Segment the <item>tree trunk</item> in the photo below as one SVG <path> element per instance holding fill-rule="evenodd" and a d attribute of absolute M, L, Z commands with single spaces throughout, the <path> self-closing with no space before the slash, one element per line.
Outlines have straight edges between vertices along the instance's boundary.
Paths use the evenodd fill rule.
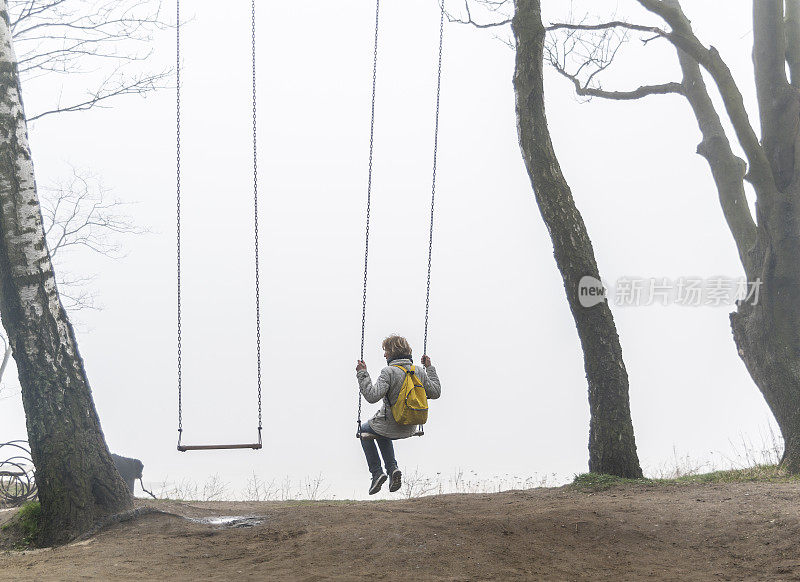
<path fill-rule="evenodd" d="M 729 70 L 715 49 L 707 49 L 697 38 L 678 0 L 638 0 L 642 5 L 668 22 L 673 32 L 668 37 L 676 47 L 684 78 L 685 93 L 704 137 L 697 151 L 707 159 L 717 186 L 721 203 L 749 282 L 759 286 L 758 295 L 740 303 L 730 319 L 737 350 L 775 417 L 785 442 L 782 466 L 794 473 L 800 472 L 800 258 L 800 122 L 800 2 L 796 0 L 753 0 L 753 59 L 761 132 L 759 140 L 749 121 L 742 96 Z M 704 67 L 718 88 L 738 140 L 747 159 L 747 175 L 743 172 L 745 165 L 734 156 L 697 65 Z M 750 181 L 756 193 L 757 220 L 753 221 L 744 197 L 742 178 Z M 792 78 L 787 78 L 787 65 Z"/>
<path fill-rule="evenodd" d="M 774 415 L 784 439 L 783 467 L 794 473 L 800 472 L 800 201 L 800 166 L 797 156 L 800 151 L 800 92 L 797 87 L 798 32 L 798 0 L 766 0 L 753 3 L 754 50 L 753 58 L 763 146 L 771 167 L 775 185 L 774 191 L 757 192 L 758 236 L 754 251 L 759 260 L 761 289 L 758 304 L 742 304 L 730 317 L 739 354 Z M 792 76 L 791 82 L 787 75 L 787 63 Z"/>
<path fill-rule="evenodd" d="M 796 333 L 787 334 L 785 330 L 777 331 L 774 324 L 774 311 L 764 304 L 778 299 L 770 286 L 765 284 L 761 291 L 764 302 L 754 306 L 749 303 L 741 303 L 737 312 L 731 313 L 731 323 L 738 352 L 752 377 L 765 399 L 776 420 L 784 440 L 784 450 L 780 465 L 792 473 L 800 473 L 800 377 L 800 357 L 798 353 L 799 344 L 796 337 L 792 338 Z"/>
<path fill-rule="evenodd" d="M 590 409 L 589 471 L 633 478 L 641 477 L 642 473 L 637 454 L 630 412 L 628 379 L 618 335 L 608 303 L 604 301 L 590 307 L 583 307 L 579 299 L 579 282 L 587 275 L 599 281 L 600 275 L 586 227 L 576 206 L 569 187 L 562 173 L 551 141 L 545 113 L 543 78 L 543 47 L 545 32 L 541 19 L 540 0 L 516 0 L 512 27 L 516 41 L 516 66 L 514 82 L 519 139 L 524 161 L 534 189 L 536 200 L 551 237 L 556 261 L 564 282 L 567 297 L 582 346 L 587 377 Z"/>
<path fill-rule="evenodd" d="M 758 235 L 752 253 L 760 270 L 752 279 L 751 283 L 759 286 L 758 295 L 749 301 L 739 303 L 737 311 L 731 314 L 730 320 L 738 353 L 773 414 L 784 439 L 784 452 L 780 464 L 791 473 L 800 473 L 800 208 L 798 204 L 800 185 L 795 178 L 785 192 L 775 192 L 769 204 L 759 205 Z M 770 156 L 772 163 L 778 164 L 782 160 L 775 160 Z"/>
<path fill-rule="evenodd" d="M 40 542 L 44 544 L 61 543 L 88 529 L 98 518 L 132 508 L 132 499 L 113 463 L 106 445 L 72 327 L 60 301 L 43 229 L 24 114 L 21 99 L 16 57 L 12 45 L 7 0 L 0 0 L 0 158 L 0 311 L 18 369 L 29 439 L 43 513 Z"/>

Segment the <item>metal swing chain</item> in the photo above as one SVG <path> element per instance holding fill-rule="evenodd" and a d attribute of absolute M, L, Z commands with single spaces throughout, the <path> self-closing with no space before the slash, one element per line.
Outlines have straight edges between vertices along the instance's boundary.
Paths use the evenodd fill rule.
<path fill-rule="evenodd" d="M 363 288 L 360 360 L 364 360 L 367 291 L 368 271 L 369 241 L 371 199 L 373 168 L 374 140 L 376 92 L 378 52 L 379 30 L 380 0 L 376 0 L 375 32 L 374 41 L 372 87 L 369 155 L 366 216 L 365 241 L 364 274 Z M 358 401 L 357 432 L 356 437 L 360 439 L 361 428 L 362 396 L 359 390 Z"/>
<path fill-rule="evenodd" d="M 182 434 L 182 365 L 181 280 L 181 93 L 180 24 L 180 0 L 176 0 L 176 170 L 177 192 L 176 211 L 177 255 L 177 350 L 178 402 L 178 444 L 180 445 Z M 258 423 L 259 443 L 261 443 L 262 421 L 262 384 L 261 351 L 260 300 L 259 241 L 258 206 L 257 110 L 256 43 L 256 21 L 255 0 L 251 0 L 252 87 L 253 147 L 254 215 L 255 279 L 256 313 L 257 384 L 258 402 Z"/>
<path fill-rule="evenodd" d="M 176 128 L 176 169 L 177 191 L 176 219 L 177 227 L 177 370 L 178 392 L 178 447 L 181 443 L 182 431 L 182 339 L 181 316 L 181 104 L 180 100 L 181 92 L 181 79 L 180 74 L 181 70 L 180 51 L 180 0 L 176 0 Z"/>
<path fill-rule="evenodd" d="M 428 334 L 430 301 L 431 278 L 435 203 L 438 150 L 441 87 L 443 47 L 444 19 L 445 15 L 444 4 L 442 1 L 441 8 L 437 84 L 433 160 L 431 195 L 431 204 L 427 277 L 425 318 L 424 325 L 424 340 L 423 355 L 427 355 Z"/>
<path fill-rule="evenodd" d="M 257 87 L 256 64 L 256 15 L 255 0 L 251 0 L 251 34 L 252 56 L 252 106 L 253 128 L 253 165 L 254 211 L 254 238 L 255 260 L 255 284 L 257 372 L 258 412 L 258 442 L 261 443 L 262 423 L 262 379 L 261 356 L 261 326 L 260 293 L 259 248 L 258 196 L 258 160 L 257 137 Z"/>

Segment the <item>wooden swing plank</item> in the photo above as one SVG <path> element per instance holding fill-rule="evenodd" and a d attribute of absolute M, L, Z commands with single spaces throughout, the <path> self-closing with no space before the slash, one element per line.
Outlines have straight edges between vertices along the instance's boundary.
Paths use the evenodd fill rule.
<path fill-rule="evenodd" d="M 227 444 L 205 445 L 178 445 L 177 450 L 181 452 L 204 450 L 220 450 L 243 449 L 250 449 L 255 450 L 262 449 L 262 443 L 252 443 L 250 444 Z"/>

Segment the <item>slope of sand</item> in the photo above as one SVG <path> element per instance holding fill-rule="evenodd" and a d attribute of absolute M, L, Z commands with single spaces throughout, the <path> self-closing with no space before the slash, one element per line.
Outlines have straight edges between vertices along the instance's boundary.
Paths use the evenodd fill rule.
<path fill-rule="evenodd" d="M 194 503 L 156 502 L 155 506 L 174 515 L 155 514 L 110 527 L 89 540 L 54 549 L 0 553 L 0 580 L 309 580 L 522 580 L 742 580 L 800 580 L 800 486 L 794 484 L 738 483 L 706 485 L 626 485 L 595 493 L 569 487 L 508 492 L 489 495 L 447 495 L 400 501 L 285 503 Z M 249 516 L 255 519 L 225 524 L 206 519 L 221 516 Z"/>

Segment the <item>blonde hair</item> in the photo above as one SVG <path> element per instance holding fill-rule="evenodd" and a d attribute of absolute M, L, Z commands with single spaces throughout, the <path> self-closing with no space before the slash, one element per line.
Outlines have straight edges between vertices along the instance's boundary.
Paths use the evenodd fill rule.
<path fill-rule="evenodd" d="M 396 359 L 402 356 L 406 356 L 410 357 L 412 354 L 411 346 L 405 338 L 397 335 L 391 335 L 383 340 L 382 345 L 383 349 L 387 352 L 389 360 Z"/>

